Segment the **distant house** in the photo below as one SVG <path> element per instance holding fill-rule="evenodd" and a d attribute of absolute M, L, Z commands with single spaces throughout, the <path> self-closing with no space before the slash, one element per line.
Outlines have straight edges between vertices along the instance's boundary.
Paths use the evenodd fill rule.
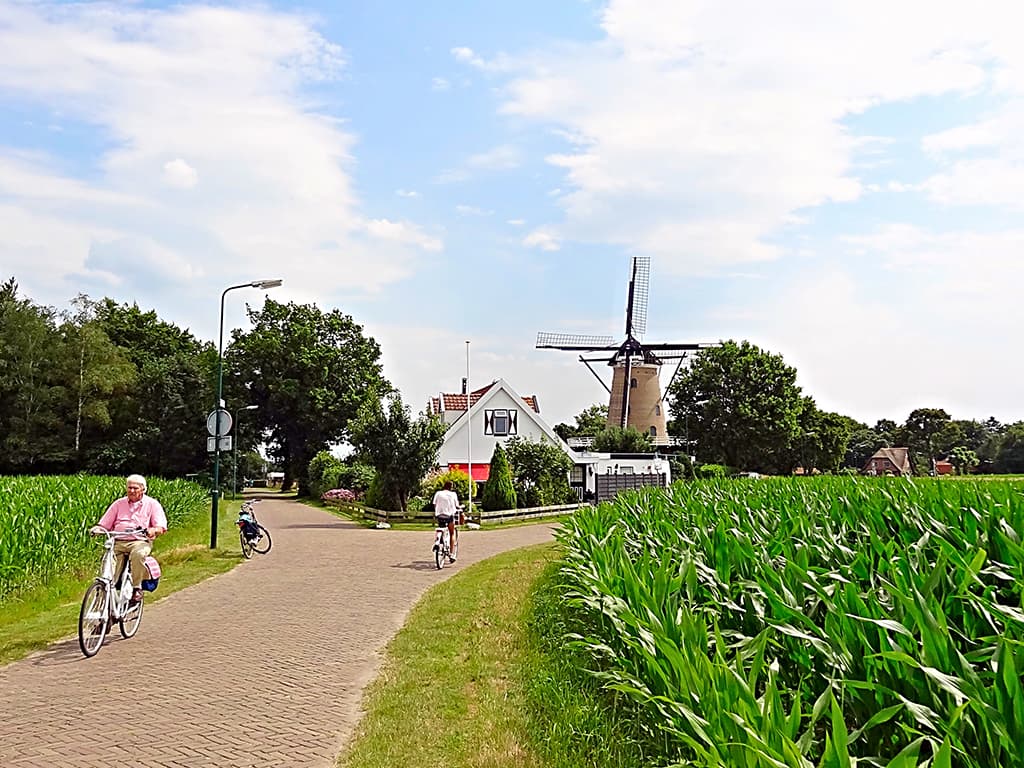
<path fill-rule="evenodd" d="M 909 458 L 909 449 L 905 447 L 895 447 L 893 448 L 880 448 L 866 463 L 863 469 L 863 474 L 874 475 L 891 475 L 900 476 L 911 475 L 912 471 Z"/>
<path fill-rule="evenodd" d="M 936 460 L 934 463 L 934 474 L 938 476 L 954 474 L 954 466 L 949 460 Z"/>
<path fill-rule="evenodd" d="M 427 408 L 428 414 L 439 416 L 448 428 L 438 456 L 438 464 L 443 468 L 466 472 L 471 461 L 473 480 L 484 481 L 488 479 L 491 459 L 495 446 L 517 436 L 536 442 L 551 442 L 575 460 L 575 455 L 567 445 L 540 416 L 540 410 L 536 396 L 521 396 L 502 378 L 490 384 L 467 394 L 464 384 L 462 392 L 457 394 L 443 393 L 431 399 Z M 467 419 L 467 407 L 471 408 L 472 426 Z M 467 452 L 471 447 L 472 455 L 467 462 Z"/>

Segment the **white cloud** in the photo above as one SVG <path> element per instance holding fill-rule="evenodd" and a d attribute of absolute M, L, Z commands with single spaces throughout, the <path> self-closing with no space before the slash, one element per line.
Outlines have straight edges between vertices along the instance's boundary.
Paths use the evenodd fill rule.
<path fill-rule="evenodd" d="M 476 54 L 471 48 L 465 47 L 453 47 L 450 51 L 454 58 L 461 63 L 466 63 L 478 68 L 484 68 L 487 66 L 483 59 Z"/>
<path fill-rule="evenodd" d="M 421 195 L 416 191 L 412 190 L 398 189 L 396 193 L 399 197 L 408 198 L 417 198 Z"/>
<path fill-rule="evenodd" d="M 505 222 L 513 226 L 518 226 L 516 227 L 522 226 L 526 223 L 524 219 L 509 219 Z"/>
<path fill-rule="evenodd" d="M 494 211 L 480 208 L 481 207 L 460 204 L 455 206 L 455 209 L 458 214 L 462 216 L 488 216 L 493 215 Z"/>
<path fill-rule="evenodd" d="M 0 159 L 0 188 L 7 189 L 8 217 L 23 221 L 45 217 L 61 221 L 68 236 L 56 239 L 49 228 L 21 229 L 22 253 L 34 253 L 37 264 L 57 265 L 63 272 L 31 278 L 42 284 L 92 274 L 87 263 L 105 244 L 120 243 L 160 255 L 178 276 L 206 274 L 205 282 L 191 287 L 198 294 L 237 279 L 241 264 L 246 275 L 277 274 L 287 264 L 289 290 L 296 295 L 324 295 L 324 290 L 372 291 L 410 274 L 415 253 L 440 251 L 442 243 L 410 223 L 367 218 L 352 185 L 351 168 L 355 138 L 341 119 L 312 107 L 305 88 L 336 77 L 345 65 L 342 49 L 323 38 L 307 17 L 257 8 L 219 8 L 199 5 L 152 9 L 140 5 L 74 4 L 0 5 L 0 49 L 6 51 L 0 73 L 0 97 L 14 98 L 60 115 L 63 122 L 96 126 L 105 147 L 78 180 L 60 171 L 46 158 Z"/>
<path fill-rule="evenodd" d="M 500 145 L 486 152 L 473 155 L 467 160 L 467 166 L 476 169 L 499 170 L 507 170 L 519 167 L 522 163 L 521 152 L 515 147 L 508 145 Z"/>
<path fill-rule="evenodd" d="M 451 82 L 442 77 L 433 77 L 431 83 L 431 88 L 435 91 L 448 91 L 451 87 Z"/>
<path fill-rule="evenodd" d="M 527 235 L 523 240 L 523 244 L 528 247 L 538 248 L 544 251 L 558 251 L 560 248 L 560 243 L 557 236 L 547 231 L 541 230 L 537 230 Z"/>
<path fill-rule="evenodd" d="M 178 158 L 164 164 L 163 169 L 163 177 L 166 184 L 170 186 L 185 189 L 194 187 L 198 182 L 198 172 L 183 159 Z"/>
<path fill-rule="evenodd" d="M 863 192 L 857 164 L 869 149 L 874 163 L 888 150 L 884 137 L 872 137 L 870 145 L 849 130 L 847 119 L 879 104 L 971 93 L 994 82 L 997 72 L 1006 90 L 1019 81 L 1020 47 L 1006 31 L 1024 23 L 1024 7 L 1008 1 L 989 3 L 979 12 L 955 2 L 816 2 L 793 0 L 767 5 L 750 0 L 729 6 L 673 0 L 611 0 L 600 15 L 605 38 L 502 61 L 502 71 L 510 77 L 502 112 L 561 130 L 570 148 L 548 158 L 564 175 L 567 192 L 559 199 L 566 215 L 556 230 L 565 239 L 609 243 L 663 256 L 661 266 L 688 271 L 704 271 L 732 263 L 779 257 L 771 243 L 792 213 L 831 202 L 855 201 Z M 936 198 L 968 177 L 979 181 L 985 168 L 962 166 L 957 176 L 933 181 Z M 986 200 L 1009 200 L 1020 187 L 1008 178 Z M 1016 178 L 1018 167 L 1003 174 Z"/>

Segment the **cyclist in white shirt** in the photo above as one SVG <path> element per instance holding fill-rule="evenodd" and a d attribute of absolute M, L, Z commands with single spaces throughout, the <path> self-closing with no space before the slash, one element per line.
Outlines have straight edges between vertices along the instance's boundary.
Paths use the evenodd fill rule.
<path fill-rule="evenodd" d="M 452 481 L 446 481 L 442 489 L 437 491 L 433 498 L 434 514 L 439 526 L 447 526 L 449 533 L 449 541 L 455 541 L 455 523 L 460 507 L 458 498 L 453 489 Z M 455 562 L 455 557 L 451 557 L 451 561 Z"/>

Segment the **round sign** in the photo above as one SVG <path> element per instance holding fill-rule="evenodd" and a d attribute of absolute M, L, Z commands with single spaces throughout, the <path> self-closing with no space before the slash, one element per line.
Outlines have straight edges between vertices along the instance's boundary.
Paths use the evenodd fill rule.
<path fill-rule="evenodd" d="M 227 435 L 230 431 L 232 424 L 232 419 L 230 413 L 224 409 L 217 409 L 208 413 L 207 422 L 207 427 L 209 435 L 222 437 Z M 219 425 L 219 435 L 217 429 L 217 419 L 218 413 L 220 414 Z"/>

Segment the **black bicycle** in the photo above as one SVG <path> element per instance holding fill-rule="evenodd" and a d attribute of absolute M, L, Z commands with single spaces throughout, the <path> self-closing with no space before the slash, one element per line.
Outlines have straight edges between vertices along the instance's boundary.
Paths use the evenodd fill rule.
<path fill-rule="evenodd" d="M 265 554 L 270 551 L 272 544 L 272 539 L 268 530 L 258 522 L 255 515 L 254 507 L 258 500 L 251 500 L 243 503 L 236 523 L 240 531 L 240 542 L 242 554 L 246 559 L 250 559 L 254 553 Z"/>

